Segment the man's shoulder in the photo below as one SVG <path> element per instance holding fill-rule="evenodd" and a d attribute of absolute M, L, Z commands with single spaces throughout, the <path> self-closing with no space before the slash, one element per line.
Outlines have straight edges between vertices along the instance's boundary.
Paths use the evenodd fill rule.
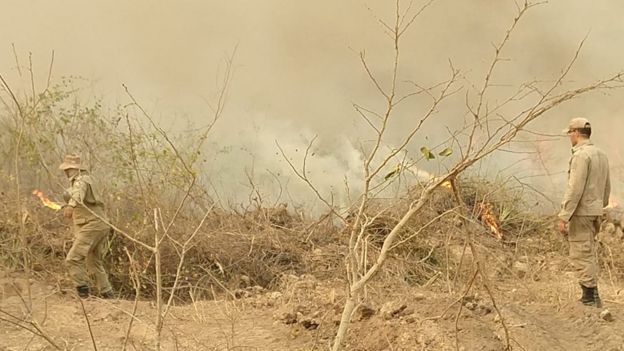
<path fill-rule="evenodd" d="M 588 145 L 584 145 L 579 147 L 573 152 L 572 159 L 589 159 L 594 151 L 586 146 Z"/>
<path fill-rule="evenodd" d="M 601 156 L 606 156 L 606 153 L 600 148 L 594 144 L 593 143 L 589 143 L 581 146 L 578 149 L 574 154 L 574 156 L 584 157 L 585 158 L 589 158 L 600 155 Z"/>

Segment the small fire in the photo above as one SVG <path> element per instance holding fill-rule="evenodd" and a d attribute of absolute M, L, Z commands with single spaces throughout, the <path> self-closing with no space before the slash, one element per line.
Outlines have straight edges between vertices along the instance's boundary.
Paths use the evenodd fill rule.
<path fill-rule="evenodd" d="M 36 196 L 40 199 L 44 206 L 50 208 L 54 210 L 59 210 L 61 209 L 61 205 L 45 197 L 42 191 L 36 189 L 34 190 L 33 190 L 32 194 Z"/>
<path fill-rule="evenodd" d="M 503 240 L 503 234 L 497 219 L 494 213 L 492 203 L 481 203 L 477 205 L 477 209 L 480 219 L 483 223 L 499 240 Z"/>

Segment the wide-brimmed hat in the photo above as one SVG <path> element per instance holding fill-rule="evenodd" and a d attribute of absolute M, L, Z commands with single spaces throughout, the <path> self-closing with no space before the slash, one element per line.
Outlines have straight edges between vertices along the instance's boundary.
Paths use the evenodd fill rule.
<path fill-rule="evenodd" d="M 76 155 L 66 155 L 64 159 L 63 163 L 60 164 L 59 169 L 65 171 L 63 170 L 71 169 L 86 170 L 81 163 L 81 159 L 80 156 Z"/>
<path fill-rule="evenodd" d="M 583 129 L 588 128 L 586 129 L 591 129 L 591 124 L 589 120 L 585 118 L 573 118 L 569 123 L 569 127 L 565 129 L 561 132 L 565 134 L 578 129 Z"/>

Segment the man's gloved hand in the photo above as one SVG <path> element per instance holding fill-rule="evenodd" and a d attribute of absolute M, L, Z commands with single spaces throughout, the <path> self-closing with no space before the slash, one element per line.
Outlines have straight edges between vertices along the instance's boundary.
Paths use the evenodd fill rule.
<path fill-rule="evenodd" d="M 65 206 L 63 209 L 63 213 L 64 217 L 68 219 L 72 219 L 73 215 L 74 208 L 70 206 Z"/>

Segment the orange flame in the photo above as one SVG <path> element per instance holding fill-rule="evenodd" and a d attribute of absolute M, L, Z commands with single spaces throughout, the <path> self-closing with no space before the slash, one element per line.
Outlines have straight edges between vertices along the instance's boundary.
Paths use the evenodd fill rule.
<path fill-rule="evenodd" d="M 503 240 L 503 234 L 497 219 L 493 211 L 493 207 L 491 203 L 481 203 L 477 205 L 478 214 L 480 219 L 483 223 L 499 240 Z"/>
<path fill-rule="evenodd" d="M 61 209 L 61 205 L 45 197 L 42 191 L 36 189 L 34 190 L 33 190 L 32 194 L 36 196 L 40 199 L 44 206 L 50 208 L 54 210 L 59 210 Z"/>

